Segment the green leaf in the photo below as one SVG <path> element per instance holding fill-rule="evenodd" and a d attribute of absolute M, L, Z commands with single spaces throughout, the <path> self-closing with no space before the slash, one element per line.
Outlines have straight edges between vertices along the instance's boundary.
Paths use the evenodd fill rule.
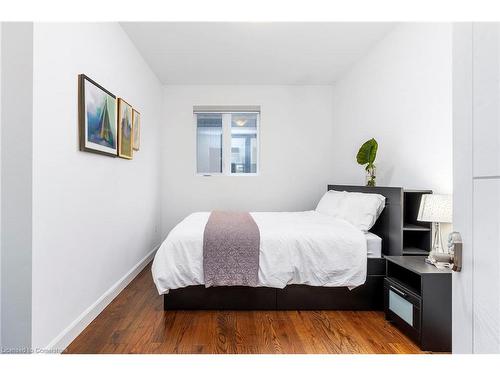
<path fill-rule="evenodd" d="M 357 154 L 356 159 L 358 163 L 358 164 L 362 165 L 366 164 L 370 165 L 374 163 L 375 162 L 378 146 L 378 145 L 377 141 L 373 138 L 364 143 L 360 148 Z"/>

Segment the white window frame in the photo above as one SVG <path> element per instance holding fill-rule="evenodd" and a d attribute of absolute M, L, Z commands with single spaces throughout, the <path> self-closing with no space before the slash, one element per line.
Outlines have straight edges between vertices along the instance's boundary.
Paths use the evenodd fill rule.
<path fill-rule="evenodd" d="M 201 114 L 218 113 L 222 114 L 222 172 L 206 173 L 198 173 L 198 159 L 196 155 L 195 160 L 195 175 L 205 177 L 214 176 L 238 176 L 242 177 L 253 176 L 258 176 L 260 172 L 260 137 L 261 115 L 261 110 L 224 110 L 222 107 L 220 110 L 214 109 L 207 111 L 193 109 L 193 119 L 196 143 L 195 141 L 195 156 L 198 152 L 197 121 L 197 114 Z M 257 154 L 256 159 L 257 160 L 255 173 L 232 173 L 231 170 L 231 115 L 235 113 L 240 114 L 257 114 L 256 128 L 257 126 L 256 139 L 257 144 L 256 150 Z"/>

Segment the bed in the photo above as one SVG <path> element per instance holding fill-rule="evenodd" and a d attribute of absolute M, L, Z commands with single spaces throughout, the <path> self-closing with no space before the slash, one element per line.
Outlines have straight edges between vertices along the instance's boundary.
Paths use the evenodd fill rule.
<path fill-rule="evenodd" d="M 298 212 L 250 213 L 261 231 L 258 285 L 253 287 L 243 286 L 229 286 L 205 287 L 203 276 L 203 230 L 211 213 L 194 213 L 174 228 L 156 254 L 152 269 L 153 277 L 159 293 L 164 295 L 164 308 L 172 310 L 197 309 L 262 310 L 317 310 L 321 309 L 344 310 L 381 310 L 383 302 L 383 278 L 385 274 L 385 262 L 382 256 L 391 246 L 391 223 L 400 210 L 399 194 L 387 187 L 370 187 L 329 185 L 328 190 L 374 193 L 385 196 L 385 208 L 369 233 L 363 233 L 348 223 L 313 211 Z M 335 230 L 325 231 L 326 226 Z"/>

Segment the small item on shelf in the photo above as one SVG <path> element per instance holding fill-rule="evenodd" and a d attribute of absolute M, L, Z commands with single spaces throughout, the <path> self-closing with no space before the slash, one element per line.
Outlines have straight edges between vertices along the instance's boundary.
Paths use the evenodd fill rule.
<path fill-rule="evenodd" d="M 452 258 L 451 254 L 445 253 L 434 253 L 430 256 L 437 262 L 440 262 L 451 263 L 452 259 Z"/>
<path fill-rule="evenodd" d="M 441 260 L 443 261 L 436 259 L 434 256 L 430 255 L 425 259 L 426 264 L 427 263 L 433 265 L 438 269 L 446 269 L 446 268 L 450 269 L 454 266 L 451 262 L 451 257 L 449 256 L 446 258 L 447 257 L 443 257 L 443 259 L 447 259 L 449 260 Z"/>

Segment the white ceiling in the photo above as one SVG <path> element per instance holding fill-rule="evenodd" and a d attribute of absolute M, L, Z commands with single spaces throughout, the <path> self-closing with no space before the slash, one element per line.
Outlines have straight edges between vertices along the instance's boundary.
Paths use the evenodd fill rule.
<path fill-rule="evenodd" d="M 352 64 L 362 56 L 394 27 L 394 23 L 218 23 L 196 22 L 175 23 L 169 22 L 126 22 L 121 24 L 124 29 L 155 73 L 164 84 L 278 84 L 332 84 Z"/>

